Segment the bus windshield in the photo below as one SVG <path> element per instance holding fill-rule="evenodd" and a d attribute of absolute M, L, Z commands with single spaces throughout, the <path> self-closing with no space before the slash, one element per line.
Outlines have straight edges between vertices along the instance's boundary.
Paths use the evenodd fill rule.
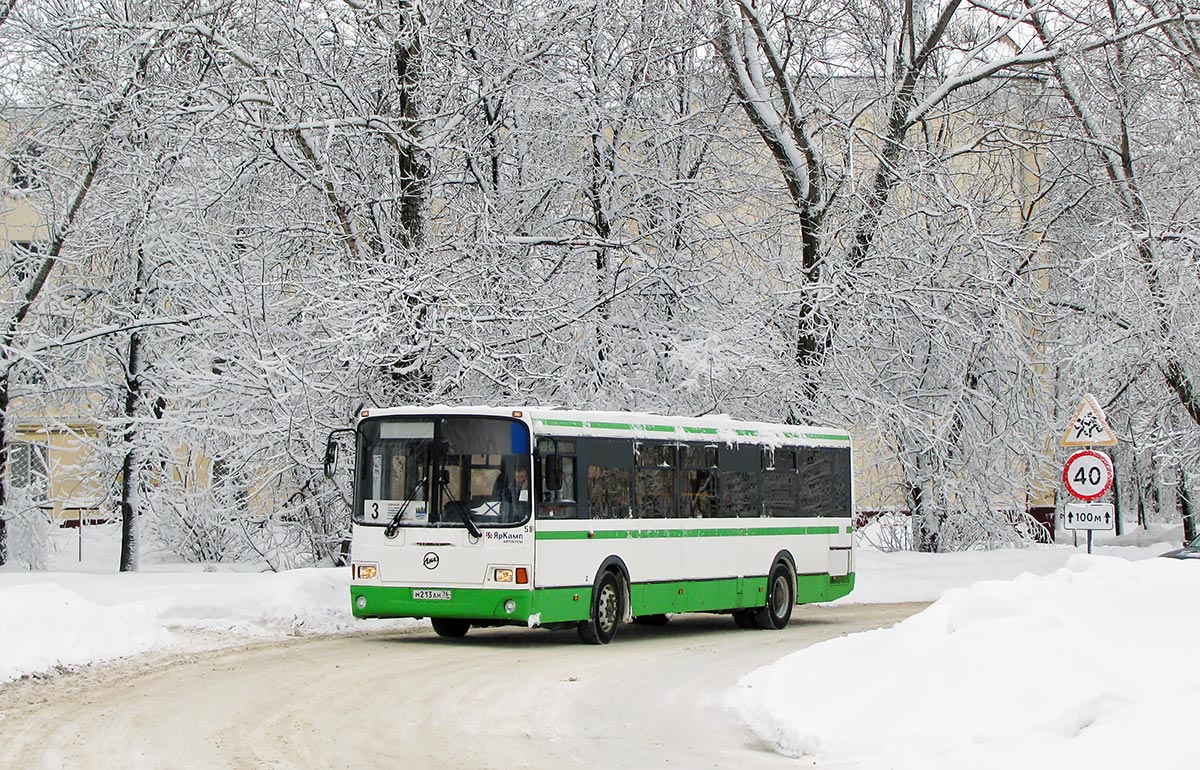
<path fill-rule="evenodd" d="M 519 421 L 494 417 L 384 417 L 365 420 L 359 425 L 356 497 L 353 516 L 357 524 L 388 526 L 434 526 L 469 527 L 510 526 L 526 522 L 531 514 L 529 429 Z"/>

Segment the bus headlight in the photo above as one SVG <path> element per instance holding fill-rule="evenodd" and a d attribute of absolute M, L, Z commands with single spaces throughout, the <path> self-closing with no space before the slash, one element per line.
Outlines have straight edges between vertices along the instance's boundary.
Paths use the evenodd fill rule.
<path fill-rule="evenodd" d="M 376 578 L 378 574 L 377 566 L 372 564 L 358 564 L 354 569 L 356 578 L 360 580 L 371 580 Z"/>
<path fill-rule="evenodd" d="M 505 601 L 504 606 L 505 611 L 510 614 L 516 611 L 516 603 L 513 599 L 509 599 Z"/>
<path fill-rule="evenodd" d="M 494 570 L 494 582 L 513 582 L 514 572 L 512 568 L 498 568 Z"/>

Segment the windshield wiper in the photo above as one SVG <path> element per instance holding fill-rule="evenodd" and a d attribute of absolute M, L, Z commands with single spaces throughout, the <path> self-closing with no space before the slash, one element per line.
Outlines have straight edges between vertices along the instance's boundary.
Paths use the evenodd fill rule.
<path fill-rule="evenodd" d="M 455 507 L 462 521 L 472 536 L 478 539 L 482 537 L 482 532 L 471 517 L 466 505 L 459 505 Z M 458 502 L 454 497 L 450 488 L 449 481 L 449 473 L 439 474 L 439 482 L 441 489 L 450 502 Z M 443 502 L 442 511 L 447 507 Z"/>
<path fill-rule="evenodd" d="M 395 537 L 399 529 L 400 524 L 412 501 L 412 496 L 415 491 L 428 481 L 428 472 L 407 490 L 403 503 L 386 527 L 384 533 L 387 538 L 391 539 Z"/>

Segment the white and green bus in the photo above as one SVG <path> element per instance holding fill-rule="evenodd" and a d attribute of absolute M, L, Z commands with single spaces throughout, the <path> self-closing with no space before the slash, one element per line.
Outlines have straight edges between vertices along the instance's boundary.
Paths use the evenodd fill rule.
<path fill-rule="evenodd" d="M 408 407 L 363 411 L 357 425 L 351 545 L 351 603 L 356 617 L 429 617 L 439 636 L 462 636 L 473 626 L 513 625 L 577 629 L 585 642 L 609 643 L 621 622 L 664 623 L 673 612 L 728 612 L 741 627 L 783 629 L 797 603 L 829 601 L 848 594 L 854 586 L 851 437 L 842 430 L 738 421 L 725 417 L 694 418 L 537 408 Z"/>

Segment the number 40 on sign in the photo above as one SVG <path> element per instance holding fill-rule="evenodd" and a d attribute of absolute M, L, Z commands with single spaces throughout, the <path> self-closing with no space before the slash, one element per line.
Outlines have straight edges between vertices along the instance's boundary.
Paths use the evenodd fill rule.
<path fill-rule="evenodd" d="M 1108 492 L 1112 486 L 1114 475 L 1112 463 L 1108 455 L 1092 450 L 1082 450 L 1072 454 L 1065 463 L 1063 473 L 1063 480 L 1068 492 L 1077 499 L 1087 502 L 1097 500 Z"/>

